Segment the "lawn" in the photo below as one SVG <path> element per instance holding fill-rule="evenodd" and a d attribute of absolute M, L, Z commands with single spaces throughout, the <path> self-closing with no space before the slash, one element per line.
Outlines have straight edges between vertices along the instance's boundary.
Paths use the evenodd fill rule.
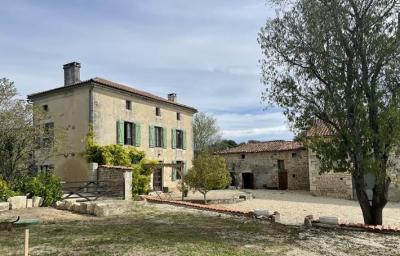
<path fill-rule="evenodd" d="M 315 229 L 307 230 L 300 227 L 266 223 L 259 221 L 208 213 L 170 206 L 158 205 L 137 205 L 134 211 L 125 216 L 117 216 L 74 221 L 49 223 L 30 227 L 31 243 L 31 255 L 336 255 L 340 253 L 344 255 L 363 255 L 367 252 L 372 255 L 398 255 L 400 236 L 355 232 L 347 232 Z M 17 228 L 14 233 L 0 232 L 0 255 L 23 255 L 23 228 Z"/>

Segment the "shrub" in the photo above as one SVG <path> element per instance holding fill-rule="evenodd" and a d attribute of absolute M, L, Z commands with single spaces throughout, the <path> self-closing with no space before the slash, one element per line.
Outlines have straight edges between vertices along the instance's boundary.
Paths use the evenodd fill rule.
<path fill-rule="evenodd" d="M 25 194 L 29 194 L 30 197 L 34 196 L 38 196 L 43 197 L 43 206 L 49 206 L 54 205 L 56 201 L 60 200 L 62 196 L 62 187 L 59 178 L 55 175 L 51 173 L 41 173 L 36 176 L 28 177 L 30 176 L 21 176 L 13 185 L 14 190 L 19 191 Z"/>
<path fill-rule="evenodd" d="M 0 201 L 7 201 L 8 198 L 13 196 L 17 195 L 17 193 L 13 191 L 7 181 L 4 180 L 0 178 Z"/>

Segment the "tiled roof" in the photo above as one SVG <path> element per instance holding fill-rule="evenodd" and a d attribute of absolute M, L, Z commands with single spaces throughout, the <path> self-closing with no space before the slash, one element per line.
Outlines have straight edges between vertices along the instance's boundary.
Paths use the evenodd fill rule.
<path fill-rule="evenodd" d="M 141 97 L 152 100 L 165 103 L 170 104 L 188 109 L 194 112 L 198 112 L 195 108 L 182 104 L 170 101 L 166 99 L 152 94 L 141 90 L 136 89 L 126 85 L 107 80 L 99 77 L 96 77 L 91 79 L 79 82 L 71 85 L 59 87 L 45 91 L 40 92 L 28 95 L 28 99 L 32 99 L 41 96 L 68 89 L 89 85 L 92 83 L 102 86 L 134 94 Z"/>
<path fill-rule="evenodd" d="M 315 122 L 315 123 L 309 130 L 307 134 L 307 136 L 313 137 L 311 136 L 320 136 L 324 137 L 333 135 L 333 131 L 326 125 L 321 121 L 319 120 Z"/>
<path fill-rule="evenodd" d="M 288 151 L 293 150 L 304 149 L 305 148 L 302 143 L 298 142 L 290 141 L 278 140 L 274 140 L 276 141 L 271 141 L 255 143 L 248 143 L 240 145 L 236 147 L 227 149 L 216 153 L 218 154 L 222 154 L 241 153 L 246 153 L 267 152 L 271 152 Z"/>

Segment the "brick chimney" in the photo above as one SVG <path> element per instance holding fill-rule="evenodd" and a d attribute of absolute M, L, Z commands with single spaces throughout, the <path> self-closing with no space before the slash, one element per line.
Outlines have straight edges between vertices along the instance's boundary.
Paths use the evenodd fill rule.
<path fill-rule="evenodd" d="M 176 93 L 172 93 L 168 94 L 168 101 L 175 102 L 176 104 L 177 100 L 177 96 Z"/>
<path fill-rule="evenodd" d="M 73 62 L 63 65 L 64 73 L 64 86 L 66 86 L 74 84 L 80 82 L 80 70 L 81 64 L 77 62 Z"/>

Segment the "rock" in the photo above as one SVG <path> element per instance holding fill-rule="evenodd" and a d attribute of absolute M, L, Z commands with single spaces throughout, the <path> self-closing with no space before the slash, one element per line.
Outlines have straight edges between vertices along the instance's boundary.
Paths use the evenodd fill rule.
<path fill-rule="evenodd" d="M 321 216 L 320 218 L 319 216 L 319 220 L 321 224 L 336 225 L 340 224 L 339 223 L 339 219 L 336 217 Z"/>
<path fill-rule="evenodd" d="M 271 221 L 274 222 L 279 222 L 280 220 L 280 213 L 276 211 L 271 215 Z"/>
<path fill-rule="evenodd" d="M 264 209 L 254 209 L 254 215 L 256 218 L 259 217 L 269 217 L 267 216 L 271 215 L 269 211 Z"/>
<path fill-rule="evenodd" d="M 8 198 L 8 199 L 10 210 L 17 209 L 21 209 L 26 208 L 26 196 L 15 196 Z"/>
<path fill-rule="evenodd" d="M 32 208 L 33 206 L 33 199 L 26 199 L 26 208 Z"/>
<path fill-rule="evenodd" d="M 32 202 L 32 207 L 38 207 L 42 206 L 43 202 L 43 198 L 42 197 L 34 196 L 33 195 Z"/>
<path fill-rule="evenodd" d="M 312 227 L 312 223 L 314 219 L 313 216 L 314 215 L 307 215 L 304 220 L 304 226 L 308 227 Z"/>
<path fill-rule="evenodd" d="M 0 202 L 0 213 L 1 211 L 5 211 L 9 210 L 10 206 L 11 205 L 7 202 Z"/>
<path fill-rule="evenodd" d="M 65 206 L 65 202 L 61 201 L 57 201 L 55 204 L 55 208 L 61 210 L 63 210 L 64 206 Z"/>
<path fill-rule="evenodd" d="M 117 215 L 126 213 L 130 211 L 132 206 L 129 202 L 125 201 L 110 201 L 112 202 L 108 202 L 96 203 L 94 207 L 93 214 L 94 215 L 99 217 L 103 217 L 113 215 Z"/>
<path fill-rule="evenodd" d="M 64 206 L 65 204 L 65 210 L 72 211 L 73 211 L 73 205 L 75 202 L 75 200 L 65 200 L 64 203 L 65 201 Z"/>
<path fill-rule="evenodd" d="M 80 211 L 81 204 L 76 202 L 74 202 L 71 208 L 72 211 L 79 213 Z"/>

